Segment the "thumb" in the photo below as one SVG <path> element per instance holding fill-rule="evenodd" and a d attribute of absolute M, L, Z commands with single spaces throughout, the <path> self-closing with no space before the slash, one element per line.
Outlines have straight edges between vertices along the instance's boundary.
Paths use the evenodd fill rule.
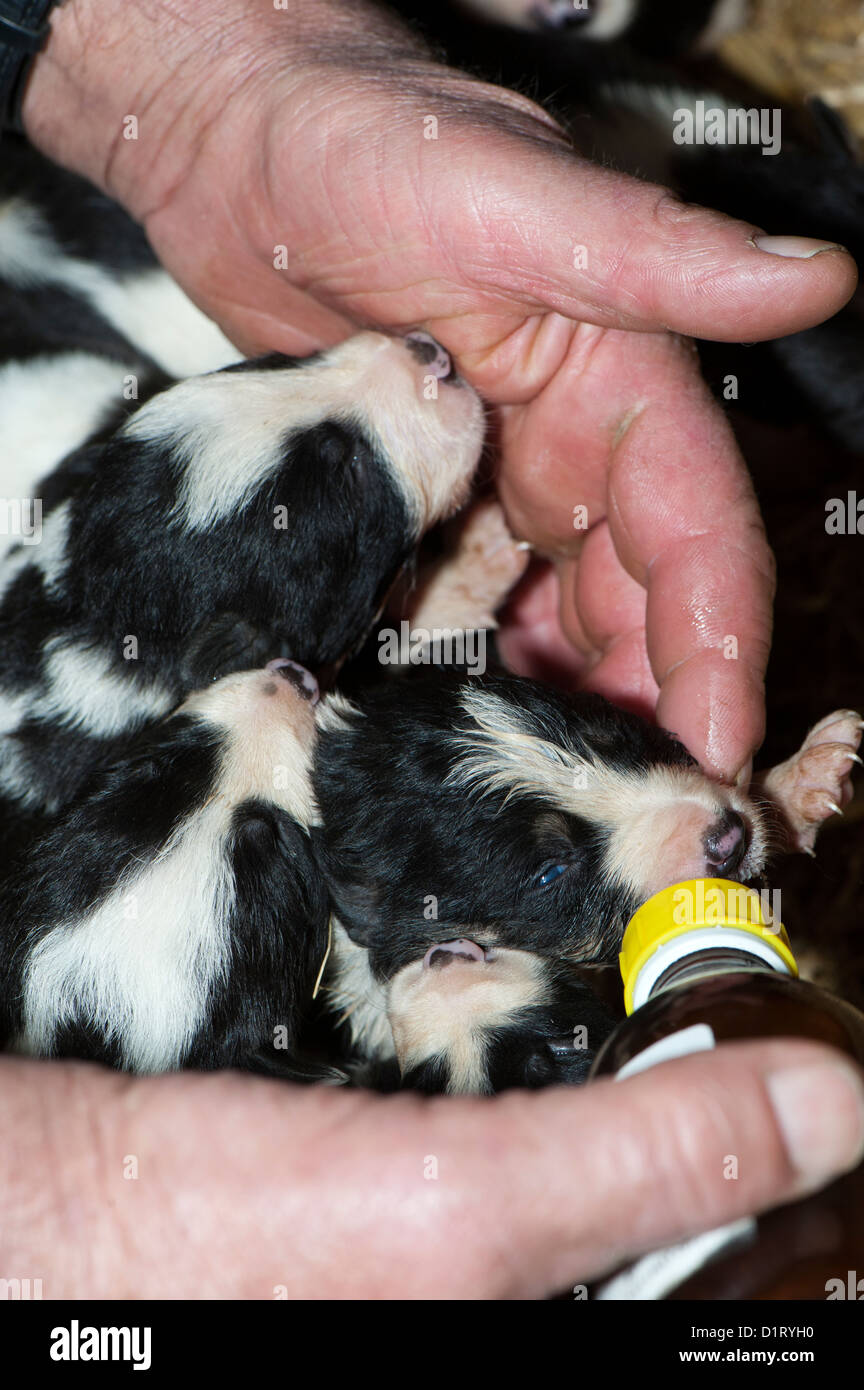
<path fill-rule="evenodd" d="M 666 189 L 593 164 L 549 140 L 489 131 L 481 143 L 475 130 L 474 137 L 483 150 L 482 219 L 482 262 L 494 269 L 495 287 L 505 284 L 522 307 L 556 311 L 566 317 L 607 327 L 675 331 L 691 336 L 724 341 L 758 341 L 799 331 L 831 317 L 850 297 L 858 280 L 855 262 L 842 247 L 792 235 L 765 235 L 755 226 L 697 206 L 684 204 Z M 478 247 L 466 233 L 465 209 L 473 200 L 464 194 L 438 216 L 458 215 L 461 247 L 472 260 L 467 272 L 476 280 Z M 472 163 L 467 140 L 461 152 Z M 770 228 L 770 232 L 794 232 L 794 228 Z"/>
<path fill-rule="evenodd" d="M 512 1276 L 519 1281 L 517 1296 L 540 1296 L 600 1275 L 639 1254 L 807 1194 L 855 1165 L 864 1155 L 864 1076 L 847 1058 L 819 1044 L 782 1041 L 726 1044 L 716 1051 L 666 1063 L 622 1082 L 603 1081 L 574 1095 L 561 1089 L 535 1095 L 533 1122 L 526 1123 L 525 1097 L 503 1096 L 496 1121 L 512 1130 L 503 1148 L 506 1169 L 494 1186 L 506 1194 L 506 1210 L 514 1218 Z"/>

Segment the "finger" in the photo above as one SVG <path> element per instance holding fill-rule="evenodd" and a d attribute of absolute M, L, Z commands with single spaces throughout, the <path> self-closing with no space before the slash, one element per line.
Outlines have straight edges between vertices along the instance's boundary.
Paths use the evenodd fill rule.
<path fill-rule="evenodd" d="M 569 318 L 607 326 L 647 330 L 670 329 L 693 336 L 724 341 L 757 340 L 783 335 L 817 324 L 838 310 L 854 292 L 857 276 L 855 263 L 843 248 L 790 235 L 765 237 L 758 227 L 700 207 L 684 204 L 663 188 L 593 164 L 546 140 L 543 145 L 491 130 L 483 141 L 483 196 L 474 202 L 482 219 L 483 248 L 480 276 L 531 310 L 551 309 Z M 459 203 L 461 239 L 453 225 L 453 207 L 439 205 L 435 219 L 442 245 L 451 246 L 458 261 L 471 252 L 471 262 L 460 267 L 469 286 L 478 279 L 476 238 L 465 229 L 464 198 Z M 471 127 L 447 153 L 470 187 L 476 158 L 477 129 Z M 794 233 L 794 228 L 771 228 L 770 233 Z"/>
<path fill-rule="evenodd" d="M 758 641 L 759 658 L 755 660 L 743 655 L 727 660 L 721 647 L 701 646 L 682 659 L 681 663 L 662 676 L 656 711 L 657 722 L 677 736 L 709 774 L 729 783 L 735 783 L 742 769 L 749 765 L 764 736 L 764 673 L 770 638 L 770 629 L 766 622 L 763 640 Z M 673 578 L 673 586 L 680 595 L 687 581 L 688 566 Z M 726 594 L 730 612 L 734 613 L 734 585 Z M 678 634 L 682 641 L 688 640 L 685 628 Z M 732 643 L 738 640 L 733 631 L 727 635 Z M 709 581 L 706 574 L 703 593 L 707 593 Z M 744 587 L 749 587 L 749 580 L 743 575 Z M 698 607 L 699 595 L 693 598 Z"/>
<path fill-rule="evenodd" d="M 503 423 L 504 457 L 498 486 L 515 534 L 526 536 L 548 552 L 577 554 L 588 548 L 588 564 L 571 601 L 565 592 L 563 627 L 582 649 L 602 648 L 604 655 L 592 673 L 596 687 L 614 698 L 650 699 L 631 588 L 612 598 L 609 568 L 593 602 L 590 594 L 604 567 L 591 563 L 594 530 L 606 524 L 619 563 L 634 584 L 647 591 L 646 648 L 652 676 L 661 689 L 657 715 L 712 774 L 732 778 L 761 741 L 763 714 L 762 682 L 770 643 L 773 566 L 751 485 L 728 424 L 701 380 L 691 346 L 678 338 L 654 336 L 641 339 L 635 351 L 632 336 L 590 329 L 574 334 L 569 357 L 532 406 L 507 411 Z"/>
<path fill-rule="evenodd" d="M 562 620 L 567 635 L 599 653 L 609 647 L 623 634 L 638 629 L 644 633 L 646 609 L 646 591 L 623 567 L 617 554 L 608 523 L 604 520 L 589 530 L 577 560 L 561 562 L 557 567 L 562 589 Z"/>
<path fill-rule="evenodd" d="M 646 1251 L 799 1197 L 854 1166 L 864 1154 L 864 1076 L 841 1054 L 815 1044 L 780 1041 L 725 1045 L 714 1052 L 664 1064 L 620 1083 L 605 1081 L 573 1095 L 558 1089 L 531 1097 L 508 1095 L 499 1100 L 487 1134 L 489 1170 L 475 1173 L 487 1220 L 500 1234 L 496 1255 L 503 1294 L 540 1297 L 597 1276 Z M 737 1180 L 728 1180 L 730 1156 L 736 1160 Z"/>
<path fill-rule="evenodd" d="M 669 369 L 670 357 L 685 351 L 659 336 L 636 338 L 584 325 L 571 325 L 565 353 L 530 403 L 501 410 L 500 444 L 502 453 L 498 489 L 514 534 L 529 539 L 538 551 L 558 558 L 580 552 L 587 532 L 606 517 L 609 462 L 618 432 L 634 408 L 648 400 Z M 533 372 L 530 360 L 520 355 L 513 366 L 518 379 Z"/>
<path fill-rule="evenodd" d="M 645 640 L 646 596 L 645 589 L 624 570 L 616 553 L 608 524 L 600 521 L 587 535 L 578 560 L 562 562 L 558 567 L 562 599 L 562 624 L 566 635 L 594 653 L 590 668 L 581 686 L 647 717 L 653 717 L 659 689 L 651 670 Z"/>
<path fill-rule="evenodd" d="M 670 364 L 670 371 L 656 387 L 651 406 L 635 419 L 613 454 L 609 480 L 609 527 L 621 563 L 647 590 L 646 641 L 652 671 L 660 687 L 657 714 L 661 723 L 675 733 L 710 773 L 732 780 L 760 743 L 764 730 L 763 682 L 770 646 L 774 570 L 753 490 L 724 417 L 711 407 L 704 384 Z"/>

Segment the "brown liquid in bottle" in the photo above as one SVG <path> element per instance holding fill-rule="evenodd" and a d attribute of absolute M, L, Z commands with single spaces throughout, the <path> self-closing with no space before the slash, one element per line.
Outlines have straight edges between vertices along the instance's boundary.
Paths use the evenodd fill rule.
<path fill-rule="evenodd" d="M 688 956 L 682 933 L 677 938 L 678 957 L 662 970 L 655 964 L 649 998 L 622 1023 L 597 1056 L 591 1078 L 616 1075 L 653 1045 L 679 1037 L 686 1052 L 687 1036 L 707 1038 L 709 1028 L 715 1042 L 770 1038 L 805 1038 L 827 1043 L 864 1065 L 864 1015 L 850 1005 L 818 987 L 776 971 L 785 968 L 718 944 L 726 933 L 718 931 L 716 948 L 703 945 Z M 736 1226 L 707 1263 L 695 1247 L 688 1262 L 685 1242 L 674 1249 L 683 1253 L 651 1287 L 651 1261 L 662 1265 L 662 1253 L 631 1266 L 628 1275 L 616 1285 L 615 1277 L 594 1289 L 595 1296 L 681 1299 L 864 1299 L 864 1163 L 821 1191 Z M 640 1265 L 644 1263 L 647 1282 L 641 1284 Z"/>

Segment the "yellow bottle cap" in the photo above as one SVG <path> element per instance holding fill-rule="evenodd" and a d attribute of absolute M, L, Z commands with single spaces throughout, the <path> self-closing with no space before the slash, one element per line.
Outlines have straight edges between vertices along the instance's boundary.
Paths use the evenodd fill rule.
<path fill-rule="evenodd" d="M 638 977 L 646 964 L 667 943 L 693 932 L 700 932 L 700 949 L 727 946 L 748 949 L 748 942 L 741 937 L 742 933 L 759 940 L 758 950 L 755 940 L 749 944 L 754 953 L 783 973 L 797 976 L 798 968 L 782 923 L 773 920 L 761 896 L 756 890 L 727 879 L 691 879 L 668 887 L 653 895 L 633 915 L 624 933 L 619 963 L 625 990 L 625 1004 L 628 1014 L 643 1001 L 644 990 L 637 990 Z M 679 957 L 685 952 L 669 950 L 669 958 Z M 713 940 L 713 929 L 718 931 L 717 941 Z"/>

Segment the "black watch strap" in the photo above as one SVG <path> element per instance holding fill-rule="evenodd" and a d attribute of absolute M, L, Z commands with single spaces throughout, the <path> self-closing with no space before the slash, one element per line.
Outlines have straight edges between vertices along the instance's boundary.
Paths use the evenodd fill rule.
<path fill-rule="evenodd" d="M 31 65 L 46 41 L 50 30 L 48 16 L 57 0 L 0 0 L 0 129 L 21 129 L 20 108 L 27 76 Z"/>

